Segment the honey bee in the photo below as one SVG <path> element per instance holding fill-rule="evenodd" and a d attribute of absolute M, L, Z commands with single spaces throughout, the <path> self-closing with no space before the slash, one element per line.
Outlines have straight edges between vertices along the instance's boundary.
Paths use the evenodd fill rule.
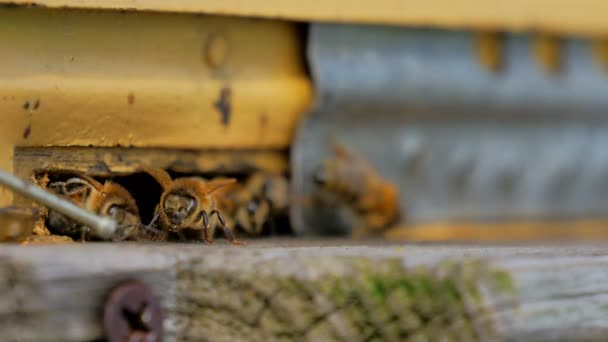
<path fill-rule="evenodd" d="M 76 204 L 96 214 L 103 216 L 109 216 L 117 222 L 118 229 L 112 238 L 113 242 L 137 238 L 140 232 L 141 224 L 138 208 L 135 201 L 131 195 L 125 188 L 118 184 L 107 180 L 102 184 L 93 178 L 85 174 L 80 173 L 66 181 L 60 181 L 49 184 L 49 188 L 56 193 L 69 199 Z M 91 238 L 97 238 L 90 229 L 53 210 L 49 210 L 46 221 L 46 225 L 53 234 L 64 235 L 75 238 L 79 236 L 82 241 L 87 240 L 87 235 L 92 235 Z"/>
<path fill-rule="evenodd" d="M 162 229 L 161 240 L 166 240 L 170 232 L 181 234 L 184 229 L 202 230 L 202 239 L 207 243 L 213 243 L 215 228 L 219 225 L 227 240 L 233 244 L 243 244 L 244 242 L 237 240 L 229 227 L 224 216 L 218 207 L 215 191 L 236 182 L 234 178 L 219 178 L 208 180 L 198 177 L 186 177 L 174 179 L 165 171 L 160 169 L 141 168 L 155 179 L 161 186 L 164 191 L 156 208 L 154 217 L 149 226 L 152 227 L 159 218 Z M 214 216 L 219 221 L 212 221 Z"/>
<path fill-rule="evenodd" d="M 316 202 L 334 206 L 345 205 L 356 213 L 357 221 L 352 223 L 353 229 L 353 237 L 358 238 L 379 232 L 397 220 L 399 214 L 398 207 L 399 203 L 398 194 L 395 185 L 382 178 L 371 164 L 361 157 L 356 155 L 340 144 L 334 143 L 333 148 L 334 156 L 324 161 L 313 173 L 313 180 L 320 190 Z"/>
<path fill-rule="evenodd" d="M 218 205 L 226 216 L 225 217 L 230 226 L 237 226 L 250 235 L 260 235 L 266 223 L 273 223 L 272 218 L 284 213 L 287 209 L 288 193 L 288 184 L 286 179 L 280 176 L 264 172 L 256 172 L 247 179 L 244 184 L 238 183 L 234 183 L 217 190 Z"/>
<path fill-rule="evenodd" d="M 270 207 L 270 211 L 272 215 L 277 215 L 286 213 L 289 203 L 289 183 L 286 177 L 280 175 L 262 172 L 256 172 L 247 181 L 246 185 L 248 189 L 262 198 L 267 201 Z"/>
<path fill-rule="evenodd" d="M 254 194 L 245 186 L 239 183 L 233 183 L 217 190 L 216 194 L 217 204 L 224 215 L 228 226 L 238 227 L 250 235 L 255 235 L 259 234 L 270 213 L 270 208 L 267 202 Z"/>

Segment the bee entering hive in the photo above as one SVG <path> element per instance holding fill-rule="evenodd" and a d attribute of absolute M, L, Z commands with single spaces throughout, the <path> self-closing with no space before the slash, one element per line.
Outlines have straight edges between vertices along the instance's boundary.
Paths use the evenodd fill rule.
<path fill-rule="evenodd" d="M 358 230 L 356 235 L 380 235 L 396 216 L 394 196 L 384 196 L 394 193 L 392 186 L 379 175 L 373 165 L 357 157 L 355 151 L 329 156 L 329 160 L 315 166 L 315 173 L 308 176 L 315 179 L 317 193 L 328 196 L 294 197 L 287 152 L 282 150 L 190 150 L 147 148 L 58 147 L 15 148 L 15 174 L 22 179 L 31 179 L 40 187 L 48 190 L 95 214 L 113 218 L 119 226 L 116 234 L 100 236 L 86 226 L 76 224 L 64 216 L 41 207 L 41 214 L 32 233 L 36 236 L 68 236 L 76 241 L 105 240 L 119 241 L 130 240 L 171 240 L 175 241 L 192 240 L 212 242 L 215 236 L 223 236 L 233 242 L 239 242 L 239 235 L 243 238 L 298 234 L 292 224 L 291 209 L 305 201 L 311 200 L 318 207 L 334 210 L 337 205 L 352 218 L 348 223 Z M 32 206 L 32 200 L 16 195 L 15 203 L 24 207 Z M 379 205 L 370 206 L 368 198 Z M 334 190 L 333 183 L 340 185 Z M 385 200 L 376 201 L 378 196 Z"/>
<path fill-rule="evenodd" d="M 75 241 L 104 240 L 197 240 L 212 241 L 214 236 L 224 232 L 231 241 L 237 241 L 234 236 L 253 237 L 292 234 L 287 214 L 289 201 L 289 184 L 286 166 L 286 153 L 282 151 L 204 151 L 157 149 L 81 147 L 49 147 L 45 148 L 18 148 L 15 152 L 15 174 L 23 179 L 30 179 L 37 185 L 98 215 L 112 217 L 118 223 L 118 232 L 109 238 L 101 238 L 88 228 L 52 210 L 41 207 L 39 218 L 33 232 L 34 236 L 68 236 Z M 191 195 L 198 195 L 187 187 L 163 197 L 167 189 L 163 187 L 162 181 L 150 174 L 149 170 L 156 170 L 176 184 L 183 183 L 184 179 L 192 181 L 193 189 L 215 184 L 223 179 L 233 179 L 233 183 L 213 190 L 204 196 L 183 197 L 189 190 Z M 159 216 L 161 207 L 175 215 L 195 214 L 182 229 L 172 229 Z M 33 201 L 17 195 L 14 202 L 23 207 L 31 206 Z M 195 210 L 205 202 L 205 211 Z M 214 229 L 225 226 L 229 230 Z"/>
<path fill-rule="evenodd" d="M 288 181 L 286 176 L 262 171 L 238 174 L 182 173 L 153 169 L 172 180 L 176 187 L 163 189 L 163 184 L 149 173 L 140 171 L 125 175 L 109 176 L 91 176 L 83 172 L 68 170 L 38 170 L 34 175 L 37 184 L 59 195 L 96 214 L 112 217 L 119 226 L 118 233 L 110 239 L 115 241 L 132 240 L 188 240 L 202 237 L 206 241 L 211 242 L 216 234 L 216 228 L 225 228 L 224 232 L 229 240 L 236 242 L 235 234 L 252 237 L 290 234 L 287 216 L 288 200 Z M 39 218 L 42 234 L 67 236 L 75 240 L 100 240 L 95 236 L 90 234 L 89 229 L 52 210 L 48 210 Z M 196 192 L 198 188 L 208 185 L 214 188 L 208 193 Z M 207 235 L 201 236 L 201 230 Z"/>

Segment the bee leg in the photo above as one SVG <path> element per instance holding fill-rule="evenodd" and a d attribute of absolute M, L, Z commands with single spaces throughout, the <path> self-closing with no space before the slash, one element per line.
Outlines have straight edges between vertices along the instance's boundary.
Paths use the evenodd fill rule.
<path fill-rule="evenodd" d="M 177 234 L 180 240 L 180 242 L 185 242 L 187 240 L 185 234 L 181 231 L 177 231 Z"/>
<path fill-rule="evenodd" d="M 227 226 L 223 226 L 222 228 L 222 232 L 223 232 L 226 238 L 232 244 L 239 245 L 246 244 L 246 242 L 242 241 L 236 239 L 232 232 Z"/>
<path fill-rule="evenodd" d="M 161 206 L 157 205 L 154 212 L 154 216 L 148 225 L 142 225 L 143 229 L 145 233 L 151 240 L 158 241 L 166 241 L 169 237 L 169 232 L 165 229 L 159 229 L 155 228 L 156 225 L 160 216 L 160 207 Z M 155 235 L 150 238 L 149 232 Z"/>
<path fill-rule="evenodd" d="M 202 237 L 203 241 L 207 244 L 213 244 L 213 234 L 214 230 L 210 227 L 209 215 L 206 211 L 202 210 L 199 215 L 200 215 L 199 221 L 200 220 L 201 220 L 203 225 L 202 233 Z"/>
<path fill-rule="evenodd" d="M 163 232 L 164 231 L 155 228 L 154 226 L 156 222 L 160 216 L 160 213 L 157 209 L 153 218 L 148 225 L 145 225 L 143 226 L 145 230 L 149 231 L 157 235 L 161 235 Z"/>
<path fill-rule="evenodd" d="M 159 241 L 164 241 L 168 240 L 169 236 L 169 232 L 166 230 L 162 230 L 158 238 Z"/>
<path fill-rule="evenodd" d="M 246 242 L 237 240 L 230 228 L 227 227 L 226 224 L 225 220 L 223 216 L 219 211 L 215 209 L 211 211 L 210 215 L 214 215 L 215 214 L 218 218 L 222 227 L 222 231 L 227 240 L 232 244 L 240 245 L 241 244 L 246 244 Z"/>
<path fill-rule="evenodd" d="M 145 231 L 151 232 L 152 233 L 158 236 L 164 235 L 162 234 L 164 233 L 163 231 L 150 226 L 143 226 Z"/>
<path fill-rule="evenodd" d="M 159 218 L 160 216 L 160 212 L 157 206 L 157 209 L 156 209 L 153 217 L 149 224 L 145 227 L 149 228 L 153 228 L 152 227 L 156 222 Z"/>
<path fill-rule="evenodd" d="M 204 228 L 203 231 L 203 241 L 207 244 L 212 244 L 214 243 L 213 238 L 213 234 L 211 233 L 209 228 Z"/>

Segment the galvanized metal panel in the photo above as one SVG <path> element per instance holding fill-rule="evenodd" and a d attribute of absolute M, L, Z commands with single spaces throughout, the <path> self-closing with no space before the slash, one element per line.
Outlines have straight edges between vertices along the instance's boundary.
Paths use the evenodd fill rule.
<path fill-rule="evenodd" d="M 559 74 L 548 74 L 537 65 L 530 52 L 530 36 L 506 36 L 504 69 L 497 73 L 489 72 L 477 63 L 474 49 L 475 37 L 472 33 L 361 26 L 347 26 L 316 24 L 311 27 L 309 57 L 318 89 L 316 110 L 307 117 L 300 127 L 292 153 L 295 198 L 304 198 L 317 191 L 310 175 L 325 157 L 330 156 L 329 143 L 337 140 L 368 158 L 384 176 L 399 185 L 402 212 L 409 223 L 606 216 L 608 208 L 608 77 L 590 56 L 589 41 L 569 40 L 564 43 L 564 67 Z M 336 216 L 336 211 L 310 207 L 297 201 L 292 213 L 295 229 L 300 232 L 345 232 L 349 230 L 345 219 Z"/>
<path fill-rule="evenodd" d="M 504 41 L 504 69 L 498 73 L 489 72 L 479 64 L 476 54 L 476 35 L 472 32 L 464 32 L 365 26 L 317 24 L 311 27 L 309 55 L 318 89 L 325 107 L 356 107 L 356 111 L 386 109 L 401 115 L 425 117 L 437 113 L 443 118 L 447 116 L 477 115 L 485 117 L 495 115 L 518 116 L 571 114 L 597 114 L 608 108 L 608 78 L 602 65 L 593 57 L 592 41 L 579 39 L 564 40 L 563 47 L 564 68 L 560 74 L 548 75 L 535 61 L 531 52 L 533 35 L 506 35 Z M 336 111 L 351 116 L 352 112 Z"/>

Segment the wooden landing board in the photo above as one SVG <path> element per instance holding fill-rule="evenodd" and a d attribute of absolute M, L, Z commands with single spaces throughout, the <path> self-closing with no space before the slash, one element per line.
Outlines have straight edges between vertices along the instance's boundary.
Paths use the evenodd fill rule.
<path fill-rule="evenodd" d="M 527 340 L 546 341 L 559 337 L 568 340 L 599 340 L 608 334 L 608 295 L 608 245 L 483 246 L 479 245 L 401 245 L 378 242 L 359 244 L 337 240 L 318 241 L 264 240 L 241 247 L 223 245 L 208 246 L 197 244 L 72 244 L 36 246 L 3 245 L 0 249 L 0 316 L 0 335 L 7 339 L 81 341 L 102 338 L 100 313 L 109 290 L 126 279 L 140 279 L 153 288 L 164 310 L 166 340 L 241 340 L 254 341 L 287 339 L 360 341 L 374 338 L 389 341 L 406 339 L 416 341 L 446 338 L 463 341 Z"/>

